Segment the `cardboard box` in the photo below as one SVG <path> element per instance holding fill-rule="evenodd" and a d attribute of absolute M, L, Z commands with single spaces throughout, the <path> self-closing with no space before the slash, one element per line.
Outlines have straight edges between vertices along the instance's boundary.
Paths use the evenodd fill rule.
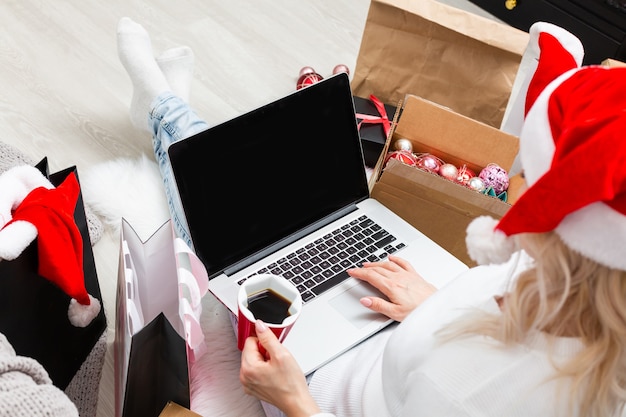
<path fill-rule="evenodd" d="M 169 401 L 166 405 L 163 410 L 159 415 L 159 417 L 201 417 L 200 415 L 174 402 Z"/>
<path fill-rule="evenodd" d="M 626 67 L 626 63 L 624 62 L 609 58 L 602 61 L 601 65 L 608 67 Z"/>
<path fill-rule="evenodd" d="M 372 196 L 391 209 L 469 266 L 475 265 L 468 256 L 465 245 L 465 231 L 471 220 L 480 215 L 489 215 L 499 219 L 509 209 L 511 201 L 505 202 L 497 198 L 485 195 L 431 173 L 401 163 L 391 159 L 383 171 L 384 158 L 380 158 L 373 175 Z M 407 96 L 399 119 L 392 132 L 384 150 L 385 153 L 396 139 L 405 138 L 411 141 L 414 153 L 427 152 L 457 166 L 465 164 L 477 174 L 490 163 L 496 163 L 506 170 L 510 169 L 519 150 L 519 138 L 454 112 L 442 106 L 416 96 Z"/>
<path fill-rule="evenodd" d="M 387 141 L 387 135 L 382 123 L 374 123 L 362 122 L 365 118 L 360 116 L 372 116 L 372 118 L 386 118 L 390 123 L 393 121 L 396 110 L 396 106 L 383 103 L 384 110 L 384 114 L 380 113 L 375 105 L 370 99 L 354 96 L 353 98 L 357 121 L 359 124 L 359 132 L 366 166 L 373 168 L 375 167 Z"/>

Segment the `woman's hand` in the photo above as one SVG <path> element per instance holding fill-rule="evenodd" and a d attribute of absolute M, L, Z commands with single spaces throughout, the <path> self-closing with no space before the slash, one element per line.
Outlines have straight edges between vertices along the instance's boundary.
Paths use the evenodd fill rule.
<path fill-rule="evenodd" d="M 349 276 L 368 282 L 388 297 L 389 301 L 383 299 L 379 297 L 362 297 L 361 304 L 375 311 L 383 314 L 397 321 L 401 321 L 412 311 L 437 290 L 434 286 L 423 279 L 415 270 L 408 261 L 390 254 L 387 260 L 382 262 L 364 263 L 362 268 L 356 268 L 348 270 Z"/>
<path fill-rule="evenodd" d="M 291 354 L 277 339 L 273 332 L 262 321 L 257 320 L 255 324 L 256 337 L 248 337 L 243 348 L 240 372 L 240 380 L 246 393 L 266 402 L 273 404 L 284 412 L 288 417 L 308 417 L 321 411 L 311 396 L 309 392 L 305 377 L 295 359 Z M 265 357 L 259 350 L 260 343 L 266 351 Z"/>

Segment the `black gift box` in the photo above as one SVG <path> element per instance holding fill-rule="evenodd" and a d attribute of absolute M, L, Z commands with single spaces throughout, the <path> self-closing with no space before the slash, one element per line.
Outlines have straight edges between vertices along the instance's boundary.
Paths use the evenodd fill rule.
<path fill-rule="evenodd" d="M 379 117 L 386 116 L 380 114 L 375 104 L 369 99 L 353 96 L 355 111 L 357 116 L 357 121 L 360 125 L 359 130 L 364 158 L 366 166 L 374 168 L 386 142 L 386 135 L 383 123 L 372 123 L 362 122 L 363 118 L 358 117 L 360 115 L 367 115 L 375 117 Z M 396 107 L 388 104 L 384 104 L 387 119 L 392 122 L 396 111 Z"/>

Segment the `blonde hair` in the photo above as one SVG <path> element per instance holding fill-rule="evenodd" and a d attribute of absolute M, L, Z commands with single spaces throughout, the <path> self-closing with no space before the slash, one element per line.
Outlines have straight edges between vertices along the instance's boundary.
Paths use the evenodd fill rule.
<path fill-rule="evenodd" d="M 611 269 L 573 251 L 567 247 L 554 232 L 540 234 L 525 234 L 518 237 L 526 250 L 535 260 L 534 267 L 522 273 L 513 284 L 511 292 L 506 295 L 501 315 L 494 315 L 483 312 L 468 316 L 450 327 L 443 334 L 445 340 L 464 335 L 479 334 L 487 335 L 508 345 L 522 342 L 531 331 L 544 331 L 554 336 L 579 337 L 585 347 L 566 363 L 556 368 L 554 377 L 571 382 L 569 394 L 570 411 L 578 409 L 580 416 L 604 417 L 621 414 L 626 398 L 626 271 Z"/>

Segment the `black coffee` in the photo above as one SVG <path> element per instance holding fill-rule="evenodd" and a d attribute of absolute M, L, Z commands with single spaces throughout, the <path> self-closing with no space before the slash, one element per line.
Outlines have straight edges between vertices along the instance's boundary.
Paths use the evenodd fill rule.
<path fill-rule="evenodd" d="M 264 322 L 274 324 L 278 324 L 282 323 L 284 319 L 290 316 L 289 309 L 291 305 L 291 302 L 270 289 L 253 294 L 247 298 L 248 308 L 252 313 L 256 319 L 260 319 Z"/>

